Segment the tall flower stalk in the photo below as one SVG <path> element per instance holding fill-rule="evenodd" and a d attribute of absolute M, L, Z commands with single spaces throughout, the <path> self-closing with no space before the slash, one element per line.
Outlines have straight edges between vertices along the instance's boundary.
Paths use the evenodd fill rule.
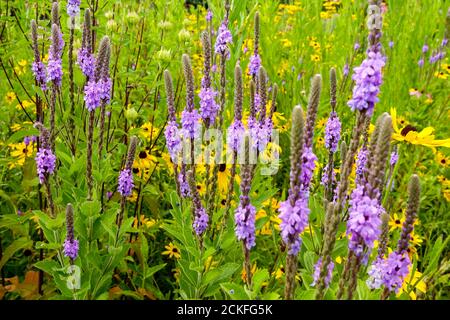
<path fill-rule="evenodd" d="M 369 47 L 367 51 L 367 57 L 359 67 L 354 68 L 353 80 L 355 81 L 352 98 L 348 103 L 352 110 L 357 110 L 356 123 L 353 129 L 351 140 L 341 167 L 340 180 L 338 184 L 336 195 L 335 206 L 330 206 L 326 215 L 333 215 L 329 219 L 338 225 L 340 219 L 339 215 L 345 206 L 347 199 L 347 194 L 349 183 L 349 177 L 355 160 L 355 156 L 359 146 L 361 137 L 364 133 L 364 129 L 367 123 L 367 118 L 370 118 L 373 112 L 375 104 L 378 100 L 379 88 L 382 82 L 381 75 L 381 70 L 384 65 L 384 58 L 381 54 L 381 47 L 380 40 L 381 36 L 382 18 L 379 0 L 369 0 L 369 5 L 370 13 L 368 17 L 369 35 Z M 320 276 L 322 284 L 318 286 L 319 290 L 316 297 L 320 298 L 323 297 L 323 280 L 327 272 L 330 259 L 324 259 L 321 267 Z M 335 241 L 335 235 L 324 238 L 324 247 L 323 252 L 331 253 L 334 247 Z M 343 273 L 342 282 L 345 279 L 351 266 L 347 263 Z M 337 225 L 330 228 L 337 231 Z M 340 293 L 342 296 L 343 292 L 341 289 Z"/>
<path fill-rule="evenodd" d="M 75 239 L 74 232 L 74 212 L 72 204 L 68 203 L 66 209 L 66 225 L 67 233 L 66 238 L 64 244 L 64 255 L 69 257 L 71 266 L 74 262 L 74 261 L 78 255 L 79 247 L 79 243 L 77 239 Z"/>
<path fill-rule="evenodd" d="M 256 209 L 251 203 L 249 195 L 253 177 L 254 165 L 250 163 L 250 141 L 246 135 L 244 142 L 244 162 L 240 165 L 241 173 L 241 183 L 240 187 L 241 191 L 240 200 L 239 204 L 235 211 L 235 232 L 238 240 L 242 241 L 244 256 L 244 269 L 246 273 L 246 281 L 248 286 L 251 287 L 252 283 L 252 277 L 250 255 L 251 248 L 255 246 L 255 219 Z"/>
<path fill-rule="evenodd" d="M 237 64 L 235 68 L 235 81 L 234 104 L 234 119 L 227 132 L 227 136 L 228 146 L 230 147 L 232 155 L 232 164 L 230 172 L 230 177 L 228 187 L 228 192 L 225 205 L 224 222 L 225 226 L 228 212 L 230 208 L 231 201 L 234 191 L 234 186 L 238 156 L 238 152 L 241 148 L 241 146 L 245 132 L 244 126 L 242 122 L 243 96 L 243 88 L 242 71 L 241 67 Z"/>
<path fill-rule="evenodd" d="M 36 122 L 35 126 L 40 132 L 40 147 L 36 155 L 35 161 L 36 161 L 38 177 L 39 177 L 40 184 L 44 184 L 46 188 L 47 194 L 48 205 L 50 210 L 50 216 L 55 219 L 56 216 L 55 204 L 53 200 L 50 182 L 50 176 L 54 174 L 56 167 L 56 157 L 53 152 L 51 146 L 50 138 L 51 134 L 48 129 L 43 126 L 40 122 Z"/>
<path fill-rule="evenodd" d="M 226 62 L 230 57 L 230 51 L 229 46 L 232 42 L 232 35 L 228 27 L 229 22 L 230 4 L 230 0 L 225 0 L 225 17 L 219 29 L 214 49 L 215 49 L 215 53 L 219 55 L 220 65 L 220 83 L 219 100 L 218 121 L 214 126 L 220 130 L 223 126 L 223 114 L 225 109 L 226 99 Z M 207 201 L 207 211 L 210 213 L 215 211 L 215 202 L 217 187 L 218 174 L 220 165 L 214 161 L 213 171 L 211 179 L 207 183 L 208 196 Z"/>
<path fill-rule="evenodd" d="M 166 140 L 166 144 L 172 161 L 175 179 L 177 192 L 181 198 L 181 195 L 180 191 L 180 185 L 178 179 L 178 166 L 179 158 L 181 150 L 181 142 L 179 128 L 176 117 L 176 112 L 175 108 L 174 99 L 173 83 L 171 75 L 169 71 L 165 69 L 164 73 L 164 77 L 166 93 L 166 97 L 168 113 L 168 121 L 164 132 Z"/>
<path fill-rule="evenodd" d="M 130 139 L 129 146 L 124 168 L 120 172 L 118 179 L 118 191 L 121 195 L 120 208 L 116 221 L 118 228 L 116 236 L 116 242 L 118 241 L 120 229 L 122 223 L 125 210 L 126 198 L 132 194 L 132 190 L 134 186 L 134 182 L 132 168 L 135 156 L 137 146 L 138 142 L 138 138 L 134 136 Z"/>
<path fill-rule="evenodd" d="M 55 117 L 57 96 L 61 86 L 63 73 L 62 68 L 62 54 L 64 43 L 59 25 L 59 7 L 57 2 L 53 2 L 52 15 L 53 21 L 51 33 L 51 44 L 49 49 L 49 53 L 47 69 L 47 82 L 51 82 L 50 111 L 50 144 L 53 151 L 55 147 L 55 137 L 56 133 L 55 126 Z"/>
<path fill-rule="evenodd" d="M 95 111 L 98 107 L 102 106 L 109 101 L 110 97 L 111 83 L 109 76 L 110 43 L 109 39 L 106 35 L 102 40 L 99 47 L 94 75 L 89 81 L 84 90 L 85 95 L 84 98 L 87 109 L 89 113 L 88 127 L 87 148 L 86 178 L 88 191 L 87 199 L 92 201 L 93 191 L 92 162 L 93 143 L 94 129 Z"/>
<path fill-rule="evenodd" d="M 290 164 L 290 182 L 289 195 L 287 200 L 280 203 L 280 217 L 282 221 L 280 225 L 282 238 L 288 249 L 288 255 L 286 261 L 286 275 L 285 298 L 292 299 L 295 288 L 295 275 L 297 263 L 296 261 L 298 250 L 300 246 L 300 232 L 306 225 L 304 217 L 300 215 L 301 210 L 306 210 L 305 205 L 300 196 L 300 182 L 302 171 L 301 155 L 303 152 L 304 143 L 303 142 L 304 128 L 303 109 L 299 106 L 295 106 L 292 112 L 291 145 Z"/>
<path fill-rule="evenodd" d="M 73 63 L 74 65 L 73 56 L 74 30 L 75 30 L 75 17 L 79 14 L 80 8 L 80 4 L 81 0 L 69 0 L 67 6 L 67 12 L 70 17 L 70 24 L 69 47 L 68 51 L 69 73 L 69 91 L 70 107 L 69 130 L 69 134 L 71 142 L 71 150 L 73 155 L 75 155 L 75 126 L 74 122 L 75 118 L 75 97 L 74 78 Z"/>

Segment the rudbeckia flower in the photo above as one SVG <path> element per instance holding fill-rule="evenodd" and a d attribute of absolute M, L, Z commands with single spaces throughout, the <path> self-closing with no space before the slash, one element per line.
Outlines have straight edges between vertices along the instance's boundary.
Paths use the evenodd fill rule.
<path fill-rule="evenodd" d="M 427 127 L 419 132 L 414 126 L 408 125 L 402 128 L 399 128 L 397 122 L 397 116 L 395 108 L 391 108 L 390 111 L 391 114 L 394 132 L 392 136 L 393 139 L 402 142 L 406 142 L 411 144 L 420 145 L 426 146 L 432 148 L 433 150 L 437 147 L 450 147 L 450 139 L 439 140 L 435 139 L 434 133 L 435 129 L 432 127 Z"/>

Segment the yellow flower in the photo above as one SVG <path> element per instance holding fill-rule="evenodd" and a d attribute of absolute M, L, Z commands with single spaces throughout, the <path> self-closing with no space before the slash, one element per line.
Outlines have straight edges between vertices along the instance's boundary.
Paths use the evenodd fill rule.
<path fill-rule="evenodd" d="M 446 176 L 439 175 L 438 177 L 437 175 L 437 179 L 442 185 L 442 186 L 446 187 L 450 187 L 450 180 L 445 177 Z"/>
<path fill-rule="evenodd" d="M 168 258 L 173 258 L 180 259 L 181 255 L 181 253 L 178 247 L 176 246 L 171 242 L 167 245 L 165 247 L 166 249 L 167 250 L 162 252 L 162 255 L 167 255 L 170 257 Z"/>
<path fill-rule="evenodd" d="M 145 123 L 140 127 L 141 129 L 140 133 L 144 138 L 148 140 L 152 139 L 152 140 L 156 138 L 158 133 L 158 129 L 152 126 L 153 125 L 149 122 L 148 122 L 146 123 Z"/>
<path fill-rule="evenodd" d="M 404 221 L 405 221 L 405 217 L 404 216 L 400 217 L 395 213 L 392 217 L 391 215 L 388 225 L 389 224 L 390 229 L 389 231 L 391 232 L 396 229 L 401 229 Z"/>
<path fill-rule="evenodd" d="M 229 180 L 231 176 L 230 171 L 231 166 L 227 166 L 226 164 L 220 164 L 219 167 L 218 174 L 217 178 L 219 191 L 222 193 L 224 193 L 228 192 L 228 188 Z"/>
<path fill-rule="evenodd" d="M 325 142 L 324 143 L 324 138 L 321 136 L 320 135 L 317 139 L 317 144 L 319 147 L 323 147 Z"/>
<path fill-rule="evenodd" d="M 316 128 L 320 130 L 325 126 L 327 122 L 327 118 L 321 118 L 321 119 L 317 121 Z"/>
<path fill-rule="evenodd" d="M 316 54 L 312 54 L 314 55 L 311 55 L 311 61 L 315 62 L 319 62 L 320 60 L 320 56 Z"/>
<path fill-rule="evenodd" d="M 34 154 L 35 150 L 33 142 L 27 145 L 23 142 L 20 143 L 14 144 L 10 144 L 8 145 L 10 149 L 10 154 L 13 159 L 9 164 L 9 169 L 14 169 L 12 168 L 23 166 L 25 162 L 26 158 L 31 158 Z"/>
<path fill-rule="evenodd" d="M 267 216 L 267 214 L 265 210 L 264 209 L 260 209 L 256 214 L 255 216 L 255 220 L 258 220 L 262 218 Z"/>
<path fill-rule="evenodd" d="M 279 265 L 281 266 L 276 270 L 272 272 L 272 276 L 275 276 L 275 280 L 276 278 L 277 280 L 282 278 L 285 274 L 285 269 L 283 265 Z"/>
<path fill-rule="evenodd" d="M 241 279 L 245 282 L 247 281 L 246 276 L 247 278 L 247 274 L 244 266 L 241 273 Z M 251 269 L 252 276 L 253 275 L 254 275 L 256 271 L 257 266 L 256 263 L 254 263 Z"/>
<path fill-rule="evenodd" d="M 144 227 L 149 228 L 153 227 L 156 223 L 156 220 L 154 219 L 150 219 L 146 217 L 143 215 L 141 215 L 139 221 L 139 225 Z M 138 221 L 137 217 L 135 217 L 134 222 L 134 227 L 138 227 Z"/>
<path fill-rule="evenodd" d="M 434 74 L 434 76 L 440 79 L 446 79 L 448 78 L 448 74 L 442 71 L 436 71 Z"/>
<path fill-rule="evenodd" d="M 418 132 L 416 128 L 410 125 L 400 129 L 397 124 L 397 117 L 395 108 L 391 108 L 391 114 L 394 132 L 392 136 L 394 140 L 407 142 L 413 144 L 426 146 L 434 149 L 437 147 L 450 147 L 450 139 L 440 140 L 436 140 L 434 133 L 434 128 L 428 127 L 419 132 Z"/>
<path fill-rule="evenodd" d="M 204 196 L 206 192 L 206 188 L 204 183 L 199 183 L 196 185 L 197 191 L 198 192 L 200 196 Z"/>
<path fill-rule="evenodd" d="M 443 153 L 439 152 L 437 152 L 436 155 L 436 159 L 439 165 L 440 165 L 446 168 L 447 167 L 449 166 L 450 162 L 450 158 L 445 156 Z"/>
<path fill-rule="evenodd" d="M 335 261 L 337 262 L 335 263 L 342 264 L 343 260 L 341 256 L 337 256 L 339 257 L 336 257 Z"/>
<path fill-rule="evenodd" d="M 286 38 L 285 38 L 281 39 L 281 40 L 283 47 L 288 48 L 292 46 L 292 42 L 288 39 Z"/>
<path fill-rule="evenodd" d="M 397 294 L 398 298 L 403 292 L 407 292 L 413 301 L 417 299 L 416 293 L 416 289 L 423 293 L 426 293 L 427 287 L 425 282 L 422 277 L 422 273 L 416 270 L 412 275 L 412 267 L 409 267 L 409 273 L 405 278 L 402 285 Z"/>
<path fill-rule="evenodd" d="M 414 231 L 410 234 L 410 243 L 415 246 L 420 246 L 423 241 L 420 236 L 416 235 Z"/>
<path fill-rule="evenodd" d="M 280 130 L 278 131 L 283 132 L 287 130 L 286 125 L 286 119 L 283 114 L 283 113 L 278 112 L 274 112 L 272 116 L 272 120 L 273 122 L 274 128 Z M 272 102 L 270 100 L 270 102 L 268 105 L 270 104 L 270 107 Z M 268 109 L 269 113 L 270 108 L 268 107 L 267 111 Z"/>
<path fill-rule="evenodd" d="M 5 97 L 6 102 L 9 104 L 11 104 L 16 98 L 16 94 L 13 92 L 8 92 Z"/>
<path fill-rule="evenodd" d="M 127 200 L 130 202 L 135 203 L 137 200 L 137 192 L 134 190 L 133 190 L 131 195 L 127 197 Z"/>

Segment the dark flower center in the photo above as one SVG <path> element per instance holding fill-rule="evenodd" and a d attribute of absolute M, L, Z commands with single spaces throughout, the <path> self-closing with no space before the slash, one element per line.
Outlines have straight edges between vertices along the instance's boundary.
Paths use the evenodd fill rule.
<path fill-rule="evenodd" d="M 395 220 L 396 225 L 397 224 L 400 224 L 400 220 L 396 219 L 398 220 Z"/>
<path fill-rule="evenodd" d="M 201 190 L 202 189 L 201 185 L 198 185 L 196 186 L 197 190 Z"/>
<path fill-rule="evenodd" d="M 441 163 L 444 164 L 446 163 L 446 159 L 441 159 Z"/>
<path fill-rule="evenodd" d="M 406 127 L 401 130 L 401 134 L 402 136 L 406 136 L 410 131 L 416 131 L 417 133 L 417 128 L 415 128 L 415 127 L 411 125 L 407 125 Z"/>
<path fill-rule="evenodd" d="M 178 251 L 178 249 L 177 248 L 173 248 L 172 251 L 172 252 L 177 253 Z"/>
<path fill-rule="evenodd" d="M 138 174 L 139 172 L 139 168 L 133 168 L 133 173 Z"/>
<path fill-rule="evenodd" d="M 139 158 L 144 159 L 148 156 L 147 155 L 146 151 L 141 151 L 139 154 Z"/>
<path fill-rule="evenodd" d="M 220 172 L 224 172 L 226 169 L 226 164 L 220 164 L 219 166 L 219 170 Z"/>
<path fill-rule="evenodd" d="M 226 199 L 222 199 L 221 202 L 222 205 L 225 205 L 226 203 Z"/>

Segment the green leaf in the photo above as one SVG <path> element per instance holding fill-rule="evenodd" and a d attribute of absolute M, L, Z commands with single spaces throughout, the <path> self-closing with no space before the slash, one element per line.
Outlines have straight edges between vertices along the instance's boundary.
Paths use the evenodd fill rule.
<path fill-rule="evenodd" d="M 229 283 L 224 283 L 220 284 L 221 287 L 228 296 L 233 300 L 249 300 L 250 298 L 248 294 L 246 292 L 243 287 L 237 284 L 228 282 Z"/>
<path fill-rule="evenodd" d="M 33 244 L 33 241 L 25 237 L 20 237 L 22 238 L 17 239 L 14 241 L 4 250 L 2 258 L 0 261 L 0 270 L 1 270 L 8 260 L 12 257 L 13 257 L 16 252 L 23 249 L 27 248 L 31 248 Z"/>
<path fill-rule="evenodd" d="M 253 285 L 252 289 L 255 294 L 258 294 L 262 286 L 263 282 L 269 279 L 270 277 L 269 272 L 265 269 L 260 269 L 262 270 L 257 270 L 253 276 L 252 280 L 253 284 Z"/>
<path fill-rule="evenodd" d="M 149 268 L 146 272 L 145 279 L 146 279 L 152 276 L 156 273 L 164 268 L 167 264 L 165 263 Z"/>

